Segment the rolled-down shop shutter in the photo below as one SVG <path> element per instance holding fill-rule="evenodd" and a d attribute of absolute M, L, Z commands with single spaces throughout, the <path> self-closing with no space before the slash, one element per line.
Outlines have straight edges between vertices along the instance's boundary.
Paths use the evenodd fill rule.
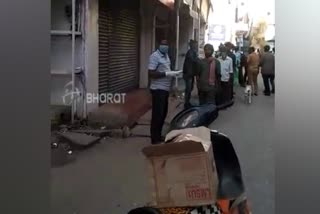
<path fill-rule="evenodd" d="M 138 87 L 139 79 L 139 15 L 138 0 L 119 0 L 115 1 L 111 0 L 100 0 L 99 5 L 99 93 L 112 93 L 127 92 Z"/>

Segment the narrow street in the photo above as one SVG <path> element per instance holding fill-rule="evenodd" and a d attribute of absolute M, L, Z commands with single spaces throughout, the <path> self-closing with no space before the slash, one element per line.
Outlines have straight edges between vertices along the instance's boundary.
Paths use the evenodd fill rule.
<path fill-rule="evenodd" d="M 253 206 L 253 214 L 271 214 L 275 213 L 274 196 L 274 175 L 275 171 L 274 164 L 274 96 L 266 97 L 260 94 L 258 97 L 254 97 L 253 102 L 251 106 L 244 104 L 239 95 L 244 92 L 238 89 L 236 99 L 235 105 L 226 111 L 222 111 L 217 119 L 210 127 L 212 129 L 216 129 L 225 134 L 231 139 L 235 148 L 242 168 L 242 172 L 246 186 L 249 199 Z M 263 84 L 261 79 L 259 83 L 261 88 Z"/>
<path fill-rule="evenodd" d="M 144 159 L 140 151 L 145 146 L 149 144 L 149 138 L 130 138 L 126 139 L 108 139 L 98 145 L 87 151 L 83 152 L 77 157 L 77 161 L 61 168 L 52 169 L 52 214 L 124 214 L 133 207 L 142 206 L 148 201 L 148 182 L 144 175 Z M 236 101 L 234 106 L 226 110 L 221 112 L 218 118 L 209 128 L 218 130 L 231 138 L 239 157 L 246 186 L 248 197 L 252 204 L 254 214 L 270 214 L 274 213 L 274 152 L 273 148 L 274 132 L 273 126 L 274 118 L 274 96 L 269 97 L 261 96 L 255 97 L 251 106 L 244 104 L 242 98 L 243 88 L 236 88 Z M 260 80 L 260 88 L 263 82 Z"/>

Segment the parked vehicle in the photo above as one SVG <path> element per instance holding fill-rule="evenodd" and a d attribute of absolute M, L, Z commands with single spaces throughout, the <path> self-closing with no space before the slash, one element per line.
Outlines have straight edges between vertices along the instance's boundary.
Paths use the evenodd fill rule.
<path fill-rule="evenodd" d="M 158 209 L 151 207 L 144 207 L 136 208 L 128 212 L 128 214 L 195 214 L 205 212 L 203 213 L 222 214 L 251 214 L 247 199 L 245 195 L 245 188 L 243 180 L 242 175 L 240 164 L 238 158 L 231 141 L 227 136 L 212 129 L 211 134 L 211 139 L 213 147 L 213 151 L 218 177 L 219 182 L 218 187 L 217 203 L 213 205 L 208 205 L 201 207 L 175 208 Z"/>

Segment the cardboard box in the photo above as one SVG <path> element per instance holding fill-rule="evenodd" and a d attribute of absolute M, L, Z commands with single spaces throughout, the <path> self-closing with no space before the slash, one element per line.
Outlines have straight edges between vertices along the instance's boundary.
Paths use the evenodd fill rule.
<path fill-rule="evenodd" d="M 199 206 L 203 205 L 214 204 L 217 198 L 218 180 L 212 149 L 210 137 L 210 130 L 204 127 L 200 127 L 181 130 L 173 131 L 167 135 L 166 140 L 174 140 L 169 143 L 145 147 L 142 152 L 147 158 L 149 177 L 152 189 L 152 205 L 159 208 L 174 207 Z"/>

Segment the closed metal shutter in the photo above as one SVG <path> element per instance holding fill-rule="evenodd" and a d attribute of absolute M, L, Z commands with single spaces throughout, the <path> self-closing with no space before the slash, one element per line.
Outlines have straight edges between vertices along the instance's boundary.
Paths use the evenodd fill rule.
<path fill-rule="evenodd" d="M 118 0 L 117 3 L 106 3 L 106 0 L 100 0 L 99 8 L 99 93 L 109 93 L 126 92 L 138 87 L 139 79 L 139 14 L 138 1 L 132 0 Z"/>

